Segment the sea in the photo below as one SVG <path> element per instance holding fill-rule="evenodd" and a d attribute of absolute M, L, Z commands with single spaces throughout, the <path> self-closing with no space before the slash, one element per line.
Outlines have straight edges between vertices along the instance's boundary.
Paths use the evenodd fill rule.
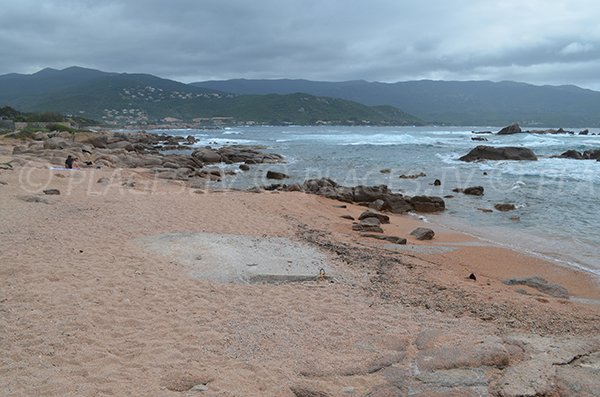
<path fill-rule="evenodd" d="M 273 184 L 265 176 L 267 170 L 276 170 L 289 175 L 288 184 L 314 178 L 328 177 L 345 186 L 386 184 L 392 191 L 410 195 L 455 196 L 445 199 L 447 210 L 439 215 L 426 214 L 423 219 L 433 224 L 439 224 L 508 247 L 553 261 L 560 265 L 577 268 L 600 277 L 600 161 L 551 158 L 569 149 L 581 151 L 600 148 L 600 129 L 589 129 L 590 135 L 568 134 L 552 135 L 548 134 L 480 135 L 472 131 L 497 131 L 502 127 L 381 127 L 309 126 L 248 126 L 208 130 L 186 129 L 148 131 L 153 133 L 185 136 L 192 135 L 199 141 L 194 146 L 259 145 L 269 152 L 282 154 L 287 161 L 283 164 L 262 164 L 253 166 L 250 172 L 241 172 L 214 184 L 217 188 L 244 188 Z M 479 144 L 494 146 L 516 146 L 531 148 L 538 155 L 539 161 L 488 161 L 468 163 L 457 160 Z M 453 192 L 453 188 L 464 188 L 471 186 L 484 186 L 484 196 L 471 196 Z M 495 203 L 512 203 L 517 206 L 515 211 L 501 212 L 494 210 Z M 414 179 L 400 178 L 401 175 L 417 175 L 422 173 L 426 175 Z M 487 142 L 472 141 L 475 136 L 487 138 Z M 237 171 L 238 165 L 221 165 Z M 441 180 L 441 186 L 433 186 L 436 179 Z"/>

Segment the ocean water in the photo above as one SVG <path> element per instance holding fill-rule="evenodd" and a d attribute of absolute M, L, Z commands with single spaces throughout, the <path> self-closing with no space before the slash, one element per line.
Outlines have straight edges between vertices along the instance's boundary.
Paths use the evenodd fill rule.
<path fill-rule="evenodd" d="M 600 161 L 549 158 L 570 149 L 583 150 L 600 149 L 600 136 L 519 134 L 505 136 L 483 135 L 489 142 L 471 141 L 472 131 L 490 130 L 497 131 L 501 127 L 234 127 L 221 130 L 157 130 L 151 132 L 185 136 L 193 134 L 199 141 L 195 146 L 262 145 L 268 151 L 285 155 L 286 164 L 253 166 L 250 172 L 227 178 L 215 186 L 241 188 L 274 183 L 265 179 L 266 170 L 277 170 L 292 176 L 286 183 L 301 182 L 310 178 L 328 177 L 346 186 L 386 184 L 393 190 L 410 195 L 455 195 L 446 200 L 447 211 L 441 215 L 427 215 L 428 220 L 524 251 L 551 259 L 563 265 L 577 267 L 600 276 Z M 490 161 L 474 163 L 461 162 L 457 159 L 479 144 L 495 146 L 521 146 L 531 148 L 538 156 L 540 161 Z M 452 192 L 452 188 L 482 185 L 486 192 L 481 198 Z M 484 213 L 480 208 L 493 209 L 494 203 L 517 204 L 517 211 Z M 401 174 L 417 174 L 422 172 L 428 176 L 415 179 L 400 179 Z M 432 186 L 435 179 L 441 179 L 442 186 Z M 380 173 L 385 168 L 391 169 L 391 173 Z M 600 130 L 591 129 L 590 133 L 600 133 Z M 237 165 L 224 166 L 236 169 Z"/>

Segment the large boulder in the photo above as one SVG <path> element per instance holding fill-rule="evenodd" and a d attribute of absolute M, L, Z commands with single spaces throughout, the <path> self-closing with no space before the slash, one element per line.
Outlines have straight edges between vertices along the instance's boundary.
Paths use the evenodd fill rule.
<path fill-rule="evenodd" d="M 108 137 L 104 135 L 93 135 L 81 141 L 83 142 L 91 145 L 96 148 L 100 148 L 105 149 L 107 148 Z"/>
<path fill-rule="evenodd" d="M 480 186 L 471 186 L 473 187 L 468 187 L 463 190 L 463 193 L 469 195 L 479 196 L 483 196 L 484 192 L 484 187 Z"/>
<path fill-rule="evenodd" d="M 413 206 L 409 200 L 411 199 L 398 193 L 390 193 L 385 196 L 383 200 L 384 202 L 382 206 L 381 205 L 381 210 L 390 212 L 396 214 L 403 214 L 413 210 Z"/>
<path fill-rule="evenodd" d="M 126 140 L 121 140 L 116 142 L 110 143 L 106 146 L 110 149 L 124 149 L 128 151 L 135 151 L 134 147 L 131 142 L 130 142 Z"/>
<path fill-rule="evenodd" d="M 428 213 L 439 212 L 445 210 L 445 203 L 443 199 L 439 197 L 433 196 L 415 196 L 410 199 L 410 202 L 413 207 L 415 211 L 419 212 Z"/>
<path fill-rule="evenodd" d="M 280 180 L 284 179 L 289 178 L 289 176 L 285 174 L 280 172 L 274 171 L 269 170 L 268 172 L 267 170 L 266 178 L 269 179 L 273 179 Z"/>
<path fill-rule="evenodd" d="M 303 186 L 305 191 L 316 194 L 322 188 L 326 187 L 334 189 L 339 186 L 336 182 L 329 178 L 323 178 L 319 179 L 310 179 L 305 181 Z"/>
<path fill-rule="evenodd" d="M 196 159 L 204 163 L 218 163 L 223 160 L 221 154 L 214 150 L 210 148 L 202 148 L 193 152 L 191 156 Z"/>
<path fill-rule="evenodd" d="M 361 220 L 369 218 L 377 218 L 380 222 L 381 223 L 386 224 L 390 223 L 390 219 L 389 216 L 388 216 L 374 211 L 368 210 L 362 213 L 361 213 L 358 219 Z"/>
<path fill-rule="evenodd" d="M 556 157 L 563 158 L 575 159 L 580 160 L 584 158 L 582 154 L 578 151 L 574 150 L 568 150 Z"/>
<path fill-rule="evenodd" d="M 498 203 L 493 206 L 497 209 L 496 210 L 504 212 L 511 211 L 515 210 L 516 208 L 515 204 L 509 203 Z"/>
<path fill-rule="evenodd" d="M 283 157 L 281 155 L 272 153 L 263 153 L 252 148 L 240 146 L 229 146 L 218 149 L 218 153 L 222 156 L 224 162 L 231 163 L 244 163 L 248 164 L 269 163 L 279 163 L 284 161 Z"/>
<path fill-rule="evenodd" d="M 43 149 L 47 150 L 64 149 L 70 147 L 72 142 L 68 142 L 65 138 L 57 137 L 53 137 L 44 141 Z"/>
<path fill-rule="evenodd" d="M 359 186 L 354 187 L 354 202 L 365 202 L 369 203 L 382 198 L 385 202 L 385 198 L 390 192 L 386 185 L 368 186 L 359 185 Z"/>
<path fill-rule="evenodd" d="M 469 153 L 459 158 L 459 160 L 469 162 L 484 160 L 529 160 L 533 161 L 537 160 L 537 157 L 532 150 L 522 147 L 493 147 L 484 145 L 480 145 L 471 150 Z"/>
<path fill-rule="evenodd" d="M 522 131 L 519 125 L 520 124 L 515 123 L 513 124 L 508 126 L 501 129 L 497 134 L 500 135 L 507 135 L 512 134 L 521 133 Z"/>

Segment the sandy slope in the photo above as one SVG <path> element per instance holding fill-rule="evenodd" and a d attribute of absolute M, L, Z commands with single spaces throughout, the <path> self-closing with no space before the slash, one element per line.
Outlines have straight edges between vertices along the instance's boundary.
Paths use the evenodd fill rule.
<path fill-rule="evenodd" d="M 335 208 L 336 202 L 302 193 L 195 192 L 175 182 L 157 181 L 137 170 L 56 172 L 34 167 L 20 167 L 0 174 L 0 222 L 0 396 L 107 396 L 111 395 L 192 396 L 455 395 L 518 395 L 523 388 L 552 388 L 552 395 L 568 389 L 567 381 L 582 376 L 579 390 L 594 390 L 595 384 L 588 385 L 593 365 L 555 367 L 535 354 L 566 363 L 579 355 L 592 358 L 600 348 L 600 306 L 550 297 L 526 288 L 527 296 L 500 282 L 505 278 L 538 275 L 567 288 L 574 297 L 600 300 L 598 282 L 581 273 L 562 268 L 497 247 L 488 246 L 469 237 L 435 227 L 437 235 L 433 242 L 409 241 L 409 245 L 450 247 L 440 253 L 394 247 L 360 237 L 340 215 L 359 215 L 363 207 Z M 319 250 L 326 257 L 330 281 L 316 281 L 278 284 L 221 283 L 194 277 L 193 266 L 179 258 L 187 252 L 156 252 L 139 241 L 167 233 L 219 233 L 257 237 L 285 237 Z M 405 236 L 422 222 L 409 216 L 392 216 L 391 225 L 383 225 L 387 234 Z M 60 196 L 39 195 L 43 188 L 60 188 Z M 512 368 L 532 377 L 520 383 Z M 102 176 L 111 179 L 107 185 L 95 183 Z M 205 385 L 206 391 L 189 391 L 195 385 Z M 466 278 L 472 271 L 479 277 L 475 282 Z M 24 201 L 34 196 L 46 202 Z M 218 255 L 213 267 L 220 268 Z"/>

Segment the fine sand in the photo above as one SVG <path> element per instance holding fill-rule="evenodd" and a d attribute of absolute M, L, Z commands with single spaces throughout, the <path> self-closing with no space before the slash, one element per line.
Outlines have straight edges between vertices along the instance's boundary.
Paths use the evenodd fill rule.
<path fill-rule="evenodd" d="M 441 228 L 411 216 L 392 215 L 384 234 L 408 238 L 406 247 L 362 237 L 342 215 L 357 216 L 365 209 L 305 193 L 198 192 L 179 182 L 152 179 L 145 170 L 108 170 L 50 171 L 41 163 L 0 171 L 0 396 L 380 396 L 405 395 L 426 396 L 525 395 L 547 389 L 555 394 L 576 390 L 593 396 L 600 357 L 600 290 L 597 278 Z M 569 290 L 570 299 L 555 298 L 528 287 L 503 285 L 505 278 L 540 276 Z M 432 227 L 437 232 L 433 241 L 416 241 L 408 234 L 418 226 Z M 43 195 L 42 189 L 60 189 L 61 195 Z M 582 357 L 590 357 L 590 364 L 577 364 Z"/>

